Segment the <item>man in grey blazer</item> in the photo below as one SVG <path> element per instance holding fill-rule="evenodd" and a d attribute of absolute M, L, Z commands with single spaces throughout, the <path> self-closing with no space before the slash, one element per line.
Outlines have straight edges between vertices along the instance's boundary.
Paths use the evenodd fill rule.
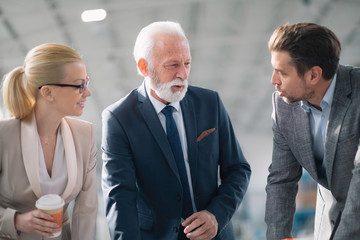
<path fill-rule="evenodd" d="M 273 33 L 269 41 L 269 49 L 271 53 L 271 62 L 274 70 L 271 81 L 277 90 L 273 95 L 273 151 L 272 162 L 269 168 L 268 182 L 266 187 L 267 195 L 265 220 L 267 224 L 267 240 L 276 240 L 291 237 L 291 233 L 295 209 L 295 200 L 298 188 L 298 182 L 302 175 L 302 168 L 306 169 L 319 186 L 316 210 L 314 239 L 319 240 L 337 239 L 335 240 L 354 239 L 360 238 L 360 174 L 359 157 L 355 157 L 358 151 L 360 132 L 360 69 L 354 67 L 338 65 L 341 48 L 340 42 L 333 32 L 327 28 L 313 23 L 300 23 L 279 26 Z"/>
<path fill-rule="evenodd" d="M 171 22 L 155 22 L 142 29 L 135 43 L 134 54 L 139 73 L 146 78 L 144 83 L 125 97 L 103 111 L 103 137 L 102 141 L 103 159 L 103 169 L 102 184 L 111 239 L 132 240 L 155 240 L 197 239 L 235 240 L 231 222 L 231 218 L 241 202 L 248 186 L 251 171 L 249 165 L 243 155 L 235 135 L 228 115 L 217 93 L 213 91 L 188 85 L 187 81 L 190 71 L 191 56 L 188 42 L 179 24 Z M 179 136 L 174 135 L 174 124 Z M 165 110 L 170 108 L 174 111 L 170 114 Z M 173 148 L 174 139 L 178 140 L 174 145 L 178 148 Z M 172 114 L 175 124 L 170 121 Z"/>

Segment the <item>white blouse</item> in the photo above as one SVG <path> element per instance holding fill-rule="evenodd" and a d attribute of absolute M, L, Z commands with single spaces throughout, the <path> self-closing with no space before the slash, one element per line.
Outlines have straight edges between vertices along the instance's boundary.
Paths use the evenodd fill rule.
<path fill-rule="evenodd" d="M 48 194 L 55 194 L 62 195 L 66 187 L 68 179 L 67 169 L 64 146 L 61 134 L 61 127 L 58 130 L 52 169 L 52 176 L 50 177 L 47 170 L 43 151 L 41 143 L 39 137 L 39 172 L 41 189 L 43 195 Z"/>

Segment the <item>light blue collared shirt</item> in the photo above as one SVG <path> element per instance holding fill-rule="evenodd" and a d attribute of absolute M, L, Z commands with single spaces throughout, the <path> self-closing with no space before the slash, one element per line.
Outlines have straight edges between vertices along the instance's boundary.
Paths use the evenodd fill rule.
<path fill-rule="evenodd" d="M 307 101 L 301 101 L 301 106 L 305 111 L 310 113 L 311 117 L 310 118 L 310 126 L 312 138 L 313 139 L 314 155 L 315 159 L 322 160 L 324 159 L 325 147 L 325 141 L 327 125 L 328 123 L 331 110 L 331 106 L 333 101 L 337 75 L 335 74 L 333 79 L 322 100 L 320 104 L 321 110 L 318 110 Z M 325 168 L 324 161 L 323 166 L 325 170 Z"/>

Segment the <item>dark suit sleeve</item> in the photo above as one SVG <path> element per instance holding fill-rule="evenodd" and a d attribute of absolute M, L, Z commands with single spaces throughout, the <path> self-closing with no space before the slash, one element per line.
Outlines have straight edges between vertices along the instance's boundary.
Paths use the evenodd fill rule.
<path fill-rule="evenodd" d="M 300 165 L 296 160 L 284 136 L 279 128 L 277 120 L 278 116 L 275 98 L 275 93 L 273 99 L 273 112 L 272 116 L 273 122 L 273 151 L 272 162 L 269 168 L 269 172 L 266 189 L 267 197 L 266 201 L 265 220 L 267 227 L 267 240 L 278 240 L 284 238 L 290 238 L 295 210 L 295 201 L 298 188 L 297 184 L 302 174 L 302 169 Z"/>
<path fill-rule="evenodd" d="M 236 137 L 229 117 L 218 95 L 216 93 L 219 112 L 219 147 L 220 151 L 219 160 L 221 184 L 218 189 L 217 194 L 212 200 L 207 209 L 209 211 L 214 214 L 217 220 L 219 228 L 219 234 L 226 227 L 237 208 L 240 204 L 245 194 L 249 183 L 251 172 L 250 166 L 244 157 Z"/>
<path fill-rule="evenodd" d="M 133 156 L 126 136 L 124 130 L 116 116 L 110 110 L 104 110 L 102 117 L 103 122 L 102 143 L 103 172 L 102 173 L 102 186 L 105 204 L 105 211 L 110 232 L 111 239 L 134 240 L 140 240 L 140 235 L 136 202 L 137 193 L 135 172 L 135 168 L 133 162 Z"/>

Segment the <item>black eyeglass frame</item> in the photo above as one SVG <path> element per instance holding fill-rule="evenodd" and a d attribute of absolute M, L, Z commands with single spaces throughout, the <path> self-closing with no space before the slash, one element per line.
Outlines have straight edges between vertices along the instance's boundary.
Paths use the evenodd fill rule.
<path fill-rule="evenodd" d="M 72 87 L 77 88 L 79 89 L 79 93 L 83 93 L 84 92 L 86 87 L 88 87 L 90 81 L 89 77 L 87 77 L 87 81 L 86 81 L 83 83 L 79 85 L 66 84 L 54 83 L 44 84 L 38 87 L 38 89 L 40 89 L 44 86 L 50 85 L 51 86 L 68 87 Z"/>

